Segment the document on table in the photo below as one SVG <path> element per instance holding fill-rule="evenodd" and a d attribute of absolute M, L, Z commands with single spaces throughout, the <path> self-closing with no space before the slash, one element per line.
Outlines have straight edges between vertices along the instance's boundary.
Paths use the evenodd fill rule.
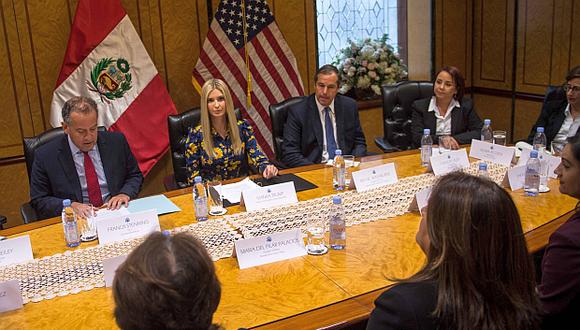
<path fill-rule="evenodd" d="M 252 189 L 259 187 L 259 186 L 248 178 L 246 178 L 243 180 L 235 183 L 223 185 L 222 188 L 222 194 L 225 200 L 226 199 L 232 204 L 240 203 L 241 195 L 242 191 Z"/>
<path fill-rule="evenodd" d="M 151 209 L 156 209 L 158 215 L 159 215 L 181 211 L 182 210 L 172 202 L 164 195 L 157 195 L 148 197 L 141 198 L 130 201 L 127 208 L 130 213 L 135 213 Z"/>

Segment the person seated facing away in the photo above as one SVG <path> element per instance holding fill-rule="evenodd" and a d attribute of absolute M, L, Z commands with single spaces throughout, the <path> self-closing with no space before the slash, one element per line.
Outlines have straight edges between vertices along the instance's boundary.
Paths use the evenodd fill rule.
<path fill-rule="evenodd" d="M 221 289 L 212 261 L 202 243 L 194 237 L 185 233 L 179 233 L 171 237 L 168 232 L 164 233 L 155 232 L 148 236 L 145 241 L 131 252 L 124 263 L 120 265 L 116 272 L 112 287 L 115 306 L 114 313 L 117 324 L 122 330 L 146 329 L 221 329 L 211 321 L 220 301 Z"/>
<path fill-rule="evenodd" d="M 480 139 L 482 122 L 473 107 L 472 101 L 464 96 L 465 83 L 463 77 L 458 69 L 452 66 L 447 66 L 440 69 L 436 76 L 433 89 L 434 97 L 415 101 L 412 106 L 412 140 L 415 148 L 420 147 L 424 129 L 430 129 L 433 142 L 438 144 L 438 137 L 443 136 L 440 141 L 444 147 L 456 150 L 460 144 L 470 144 L 472 139 Z"/>
<path fill-rule="evenodd" d="M 87 215 L 90 203 L 94 207 L 101 207 L 105 205 L 110 209 L 117 209 L 137 197 L 142 185 L 143 176 L 123 134 L 116 132 L 101 132 L 97 131 L 98 107 L 92 99 L 80 96 L 69 99 L 62 107 L 62 126 L 66 135 L 42 146 L 35 151 L 34 160 L 31 171 L 30 186 L 31 205 L 36 211 L 40 219 L 58 216 L 62 210 L 63 199 L 70 199 L 77 214 Z"/>
<path fill-rule="evenodd" d="M 428 206 L 424 211 L 415 239 L 427 257 L 426 265 L 414 275 L 398 283 L 380 295 L 375 302 L 375 307 L 368 322 L 367 329 L 532 329 L 540 327 L 540 304 L 535 291 L 534 265 L 528 252 L 517 209 L 508 193 L 491 180 L 459 172 L 454 172 L 440 178 L 430 194 Z"/>
<path fill-rule="evenodd" d="M 365 138 L 360 124 L 357 105 L 356 101 L 348 97 L 337 94 L 339 87 L 339 73 L 336 67 L 329 65 L 325 65 L 318 69 L 314 77 L 316 85 L 316 92 L 303 100 L 289 108 L 287 120 L 284 129 L 284 139 L 282 147 L 283 157 L 282 161 L 290 167 L 294 167 L 319 163 L 324 163 L 328 160 L 334 158 L 336 149 L 341 149 L 343 155 L 365 156 L 367 152 Z"/>
<path fill-rule="evenodd" d="M 580 323 L 580 201 L 576 206 L 575 213 L 551 235 L 542 260 L 542 272 L 541 281 L 538 290 L 543 308 L 546 314 L 543 327 L 547 329 L 576 329 Z M 561 193 L 580 200 L 580 136 L 570 137 L 563 150 L 561 163 L 555 170 L 560 182 L 559 189 Z"/>
<path fill-rule="evenodd" d="M 195 127 L 191 127 L 186 142 L 185 156 L 188 174 L 188 183 L 193 184 L 195 176 L 200 176 L 205 180 L 225 180 L 248 175 L 248 163 L 267 179 L 277 175 L 278 169 L 270 163 L 260 148 L 254 135 L 252 127 L 244 120 L 238 121 L 235 115 L 232 98 L 228 87 L 221 79 L 213 79 L 204 83 L 201 92 L 201 124 Z"/>
<path fill-rule="evenodd" d="M 527 139 L 528 143 L 532 144 L 538 127 L 544 127 L 544 133 L 547 139 L 548 149 L 553 141 L 561 146 L 566 145 L 566 139 L 580 133 L 579 126 L 580 128 L 580 66 L 576 66 L 569 71 L 566 77 L 566 83 L 562 86 L 566 97 L 558 98 L 544 102 L 540 115 L 533 127 Z"/>

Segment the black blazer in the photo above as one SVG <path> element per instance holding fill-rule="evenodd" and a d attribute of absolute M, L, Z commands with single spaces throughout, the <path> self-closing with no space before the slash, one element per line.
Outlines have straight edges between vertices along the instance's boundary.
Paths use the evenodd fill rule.
<path fill-rule="evenodd" d="M 287 120 L 284 129 L 284 139 L 282 147 L 283 157 L 283 162 L 290 167 L 294 167 L 313 164 L 321 162 L 324 143 L 322 127 L 314 93 L 301 102 L 289 107 Z M 337 94 L 334 100 L 338 147 L 346 154 L 357 156 L 366 156 L 366 141 L 360 123 L 356 101 L 348 97 Z"/>
<path fill-rule="evenodd" d="M 382 329 L 439 329 L 439 323 L 437 319 L 431 316 L 436 307 L 437 301 L 437 284 L 433 281 L 428 282 L 410 283 L 403 283 L 397 284 L 388 290 L 382 293 L 375 301 L 375 308 L 372 312 L 369 320 L 367 324 L 367 330 Z"/>
<path fill-rule="evenodd" d="M 30 187 L 31 205 L 36 211 L 40 219 L 58 216 L 62 209 L 62 200 L 67 199 L 82 203 L 82 191 L 68 142 L 68 136 L 64 134 L 62 138 L 49 142 L 36 150 L 30 178 Z M 123 134 L 115 132 L 98 132 L 97 143 L 109 191 L 112 197 L 123 192 L 132 199 L 137 197 L 143 181 L 143 176 Z"/>
<path fill-rule="evenodd" d="M 547 139 L 547 147 L 549 148 L 551 142 L 555 137 L 559 131 L 565 119 L 565 110 L 568 103 L 566 99 L 561 100 L 556 100 L 548 101 L 543 104 L 541 113 L 536 122 L 532 128 L 526 142 L 533 144 L 533 139 L 536 133 L 537 127 L 544 127 L 544 133 Z"/>
<path fill-rule="evenodd" d="M 461 103 L 461 107 L 456 107 L 451 114 L 451 136 L 460 144 L 470 144 L 472 139 L 480 139 L 481 135 L 481 130 L 483 123 L 473 108 L 473 104 L 471 99 L 464 97 Z M 431 98 L 425 98 L 414 102 L 412 106 L 412 137 L 414 148 L 420 147 L 423 134 L 423 129 L 428 128 L 431 130 L 431 136 L 434 144 L 438 144 L 436 132 L 436 118 L 434 112 L 428 112 L 429 105 Z"/>

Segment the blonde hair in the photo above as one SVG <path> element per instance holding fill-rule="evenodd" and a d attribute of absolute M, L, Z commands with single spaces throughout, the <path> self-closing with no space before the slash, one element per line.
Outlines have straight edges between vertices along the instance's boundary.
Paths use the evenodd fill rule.
<path fill-rule="evenodd" d="M 211 159 L 215 159 L 217 155 L 214 150 L 213 139 L 211 133 L 211 122 L 209 113 L 207 100 L 210 93 L 214 90 L 219 90 L 223 95 L 225 99 L 226 116 L 227 124 L 229 131 L 229 135 L 231 139 L 234 152 L 237 156 L 243 152 L 243 148 L 238 127 L 232 99 L 229 89 L 225 82 L 219 79 L 212 79 L 205 82 L 201 90 L 201 125 L 203 137 L 203 148 L 207 154 Z"/>

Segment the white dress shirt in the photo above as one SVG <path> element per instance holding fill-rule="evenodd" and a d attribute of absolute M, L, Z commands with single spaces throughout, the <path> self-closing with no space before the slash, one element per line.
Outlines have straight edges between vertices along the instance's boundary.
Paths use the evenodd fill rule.
<path fill-rule="evenodd" d="M 326 135 L 325 118 L 325 112 L 324 110 L 326 107 L 320 104 L 315 97 L 316 104 L 319 111 L 319 114 L 322 126 L 323 146 L 322 158 L 321 162 L 325 163 L 329 160 L 329 155 L 327 149 Z M 335 116 L 334 103 L 334 99 L 329 106 L 330 110 L 330 118 L 333 125 L 333 129 L 335 141 L 338 147 L 337 138 L 336 121 Z"/>
<path fill-rule="evenodd" d="M 436 99 L 434 95 L 430 101 L 428 112 L 434 112 L 436 119 L 436 135 L 451 135 L 451 113 L 455 107 L 460 107 L 460 103 L 457 100 L 453 99 L 450 103 L 444 116 L 442 116 L 439 109 L 436 104 Z"/>
<path fill-rule="evenodd" d="M 570 104 L 568 104 L 565 110 L 565 119 L 559 131 L 554 138 L 553 141 L 558 143 L 565 144 L 567 138 L 575 135 L 578 130 L 580 126 L 580 116 L 573 118 L 570 108 Z"/>

